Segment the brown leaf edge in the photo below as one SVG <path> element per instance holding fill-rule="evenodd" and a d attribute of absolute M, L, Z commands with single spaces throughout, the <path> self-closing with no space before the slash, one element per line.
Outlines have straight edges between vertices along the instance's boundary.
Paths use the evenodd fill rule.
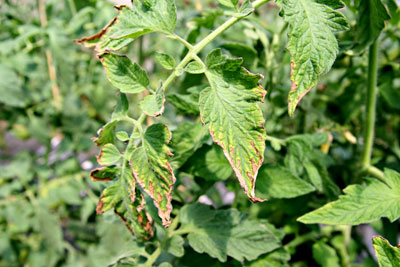
<path fill-rule="evenodd" d="M 90 48 L 95 47 L 96 52 L 99 49 L 97 42 L 92 44 L 87 42 L 96 42 L 100 41 L 103 36 L 107 33 L 108 33 L 110 28 L 115 24 L 117 23 L 118 17 L 120 14 L 121 9 L 128 7 L 125 5 L 118 5 L 113 7 L 118 11 L 118 15 L 111 20 L 101 31 L 93 35 L 88 37 L 84 37 L 73 41 L 77 44 L 82 44 L 86 47 Z"/>
<path fill-rule="evenodd" d="M 111 174 L 110 177 L 103 177 L 105 178 L 96 177 L 96 174 L 103 172 L 105 170 L 111 167 L 107 166 L 109 167 L 104 167 L 95 169 L 91 171 L 90 175 L 90 179 L 93 181 L 98 182 L 96 181 L 104 182 L 108 182 L 113 180 L 117 177 L 111 177 Z M 113 167 L 117 167 L 115 166 L 110 166 Z"/>
<path fill-rule="evenodd" d="M 222 142 L 216 138 L 213 130 L 209 126 L 208 128 L 213 140 L 217 144 L 222 148 L 225 156 L 229 162 L 234 172 L 238 179 L 241 186 L 244 190 L 249 199 L 254 203 L 258 203 L 267 201 L 267 199 L 262 199 L 255 196 L 255 188 L 256 180 L 258 173 L 258 171 L 262 165 L 264 158 L 263 156 L 255 147 L 254 141 L 252 141 L 251 146 L 256 150 L 256 154 L 260 157 L 257 164 L 254 161 L 254 159 L 251 159 L 252 168 L 254 175 L 247 173 L 251 181 L 252 185 L 251 191 L 249 194 L 249 190 L 243 177 L 240 170 L 236 166 L 233 160 L 233 156 L 230 155 Z M 258 83 L 259 90 L 255 91 L 260 94 L 261 98 L 260 100 L 263 104 L 266 94 L 266 90 Z M 264 78 L 264 76 L 260 74 L 254 74 L 250 72 L 244 67 L 239 67 L 243 70 L 249 75 L 259 80 Z M 199 115 L 204 126 L 205 125 L 203 115 Z M 260 124 L 259 127 L 264 129 L 264 125 Z M 262 112 L 258 105 L 256 105 L 257 109 Z M 259 139 L 263 139 L 262 136 L 258 136 Z M 234 152 L 231 150 L 235 148 L 230 148 L 231 152 Z"/>
<path fill-rule="evenodd" d="M 149 190 L 145 189 L 145 184 L 141 181 L 137 172 L 132 166 L 130 163 L 130 165 L 131 169 L 136 180 L 144 191 L 151 197 L 152 197 L 154 204 L 157 208 L 159 217 L 162 219 L 163 225 L 166 228 L 170 226 L 171 224 L 170 215 L 172 211 L 173 207 L 172 206 L 172 193 L 174 185 L 176 181 L 176 178 L 172 168 L 169 162 L 170 161 L 167 161 L 166 166 L 162 166 L 173 176 L 171 176 L 172 180 L 167 197 L 167 209 L 164 211 L 160 208 L 159 201 L 157 201 L 151 186 Z M 168 132 L 169 132 L 168 141 L 167 145 L 168 144 L 170 143 L 172 138 L 172 133 L 168 130 L 169 129 L 165 126 Z M 167 152 L 168 156 L 173 156 L 173 155 L 168 149 Z M 169 182 L 171 181 L 166 181 Z"/>
<path fill-rule="evenodd" d="M 307 90 L 300 95 L 295 102 L 297 102 L 293 105 L 292 101 L 289 96 L 288 102 L 288 106 L 289 116 L 292 117 L 293 117 L 296 109 L 298 105 L 304 96 L 311 91 L 314 86 L 313 86 Z M 298 86 L 293 79 L 294 67 L 295 67 L 294 62 L 291 62 L 291 75 L 290 73 L 292 84 L 289 94 L 296 91 L 298 87 Z"/>

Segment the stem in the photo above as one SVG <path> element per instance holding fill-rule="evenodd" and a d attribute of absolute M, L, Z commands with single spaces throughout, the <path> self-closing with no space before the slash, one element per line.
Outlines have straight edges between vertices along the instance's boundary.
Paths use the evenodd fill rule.
<path fill-rule="evenodd" d="M 368 84 L 367 105 L 366 116 L 364 124 L 364 148 L 362 156 L 362 168 L 368 168 L 371 164 L 371 159 L 373 147 L 374 139 L 374 133 L 376 114 L 376 107 L 377 85 L 378 59 L 379 46 L 379 42 L 378 37 L 370 47 L 369 52 L 368 80 Z"/>
<path fill-rule="evenodd" d="M 76 6 L 74 0 L 68 0 L 68 3 L 71 10 L 72 15 L 74 16 L 78 13 L 77 12 Z"/>
<path fill-rule="evenodd" d="M 207 36 L 201 41 L 194 46 L 190 45 L 191 48 L 188 53 L 177 66 L 175 69 L 167 79 L 164 84 L 166 90 L 172 82 L 177 76 L 177 72 L 183 69 L 189 62 L 197 57 L 197 54 L 216 38 L 237 22 L 244 18 L 242 17 L 232 17 L 225 22 Z M 258 0 L 253 3 L 253 7 L 256 9 L 269 1 L 270 0 Z M 176 34 L 171 37 L 175 39 L 182 42 L 183 38 L 178 37 Z M 189 44 L 184 44 L 187 46 Z"/>
<path fill-rule="evenodd" d="M 153 266 L 153 264 L 157 259 L 160 255 L 162 251 L 161 246 L 158 246 L 156 250 L 153 253 L 147 260 L 144 265 L 144 266 L 149 267 Z"/>
<path fill-rule="evenodd" d="M 386 183 L 384 173 L 380 170 L 377 168 L 373 166 L 369 166 L 365 168 L 366 173 L 367 173 L 374 176 L 376 178 L 380 180 L 385 183 Z"/>
<path fill-rule="evenodd" d="M 61 109 L 61 99 L 58 85 L 57 84 L 57 80 L 56 69 L 53 62 L 53 57 L 51 51 L 48 49 L 45 51 L 48 68 L 49 77 L 52 84 L 52 89 L 51 87 L 54 105 L 58 111 Z M 43 0 L 38 0 L 37 2 L 38 6 L 40 21 L 42 27 L 45 28 L 47 27 L 48 23 L 45 6 Z"/>
<path fill-rule="evenodd" d="M 266 141 L 267 140 L 271 142 L 275 142 L 278 143 L 283 146 L 286 146 L 286 140 L 282 139 L 281 139 L 267 135 L 266 137 Z"/>

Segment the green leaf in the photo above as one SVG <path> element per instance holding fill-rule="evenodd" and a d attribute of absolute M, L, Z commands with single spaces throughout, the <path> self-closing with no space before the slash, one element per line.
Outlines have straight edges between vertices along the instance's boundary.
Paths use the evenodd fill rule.
<path fill-rule="evenodd" d="M 114 145 L 110 143 L 108 144 L 106 144 L 101 150 L 100 154 L 97 158 L 100 165 L 112 165 L 116 163 L 120 160 L 122 156 L 117 147 Z"/>
<path fill-rule="evenodd" d="M 190 245 L 197 253 L 206 253 L 222 262 L 226 262 L 228 255 L 239 261 L 248 260 L 253 260 L 262 254 L 272 251 L 280 246 L 280 241 L 264 223 L 253 219 L 248 219 L 246 216 L 235 209 L 223 210 L 213 210 L 208 206 L 197 203 L 185 206 L 180 210 L 179 219 L 182 225 L 181 230 L 189 233 L 187 237 Z"/>
<path fill-rule="evenodd" d="M 237 57 L 242 57 L 244 61 L 243 65 L 247 67 L 252 67 L 258 56 L 257 52 L 254 48 L 244 44 L 238 43 L 225 43 L 221 45 L 222 48 L 227 50 L 232 56 Z"/>
<path fill-rule="evenodd" d="M 101 181 L 106 182 L 111 181 L 117 179 L 118 176 L 120 172 L 120 168 L 117 166 L 108 166 L 102 168 L 96 169 L 91 172 L 90 177 L 93 181 Z"/>
<path fill-rule="evenodd" d="M 186 66 L 185 71 L 191 74 L 199 74 L 204 73 L 205 69 L 204 69 L 203 65 L 196 61 L 192 61 Z"/>
<path fill-rule="evenodd" d="M 5 66 L 0 64 L 0 103 L 13 107 L 25 107 L 27 103 L 27 93 L 23 91 L 22 86 L 22 81 L 13 70 Z"/>
<path fill-rule="evenodd" d="M 297 220 L 307 224 L 318 223 L 340 225 L 357 225 L 363 223 L 369 223 L 386 216 L 392 222 L 396 220 L 400 217 L 400 174 L 392 170 L 387 169 L 385 172 L 385 180 L 386 184 L 376 179 L 368 179 L 366 185 L 351 185 L 344 189 L 345 195 L 341 195 L 338 200 L 327 204 L 320 208 L 304 215 Z"/>
<path fill-rule="evenodd" d="M 223 151 L 220 147 L 213 145 L 215 146 L 204 146 L 195 153 L 189 160 L 189 167 L 188 171 L 194 175 L 201 177 L 209 181 L 216 181 L 225 180 L 229 178 L 233 173 L 232 169 L 229 163 L 225 157 Z"/>
<path fill-rule="evenodd" d="M 116 134 L 116 136 L 121 142 L 125 142 L 129 140 L 129 136 L 127 132 L 123 131 L 118 132 Z"/>
<path fill-rule="evenodd" d="M 166 246 L 166 250 L 171 254 L 177 257 L 182 257 L 184 254 L 184 240 L 181 236 L 177 235 L 172 236 L 174 237 L 168 239 Z"/>
<path fill-rule="evenodd" d="M 114 132 L 116 125 L 118 121 L 111 121 L 101 128 L 98 132 L 98 137 L 93 138 L 92 140 L 100 147 L 105 145 L 106 144 L 110 143 L 114 143 Z"/>
<path fill-rule="evenodd" d="M 218 0 L 218 2 L 222 5 L 233 8 L 236 8 L 238 4 L 239 1 L 237 0 Z"/>
<path fill-rule="evenodd" d="M 290 266 L 286 263 L 290 260 L 291 256 L 284 248 L 280 248 L 278 249 L 258 258 L 257 260 L 251 262 L 244 265 L 246 267 L 288 267 Z"/>
<path fill-rule="evenodd" d="M 121 93 L 114 111 L 112 115 L 112 120 L 120 120 L 125 118 L 128 117 L 129 105 L 128 99 L 124 93 Z"/>
<path fill-rule="evenodd" d="M 320 77 L 329 71 L 334 62 L 339 51 L 338 44 L 334 32 L 343 31 L 349 27 L 344 15 L 334 10 L 343 6 L 340 0 L 282 0 L 281 5 L 285 20 L 289 23 L 289 38 L 288 49 L 291 55 L 292 69 L 292 87 L 289 96 L 289 113 L 292 117 L 297 106 L 300 101 L 317 83 Z"/>
<path fill-rule="evenodd" d="M 200 95 L 200 110 L 203 123 L 207 125 L 215 142 L 223 148 L 225 154 L 247 195 L 252 201 L 257 202 L 262 200 L 255 197 L 254 190 L 258 170 L 262 164 L 264 158 L 265 142 L 266 134 L 264 128 L 264 119 L 261 111 L 257 104 L 257 101 L 263 101 L 266 92 L 258 83 L 262 76 L 249 73 L 247 70 L 241 67 L 242 59 L 230 59 L 222 55 L 220 49 L 216 49 L 209 54 L 207 58 L 207 65 L 206 76 L 210 83 L 210 87 L 203 90 Z"/>
<path fill-rule="evenodd" d="M 129 58 L 115 54 L 111 53 L 105 53 L 100 55 L 100 59 L 106 71 L 106 75 L 111 83 L 121 91 L 120 92 L 133 94 L 142 92 L 142 91 L 146 90 L 149 85 L 149 78 L 145 70 L 144 70 L 137 64 L 131 62 Z"/>
<path fill-rule="evenodd" d="M 312 249 L 313 257 L 320 266 L 325 267 L 338 267 L 342 266 L 339 263 L 339 258 L 334 248 L 326 244 L 322 241 L 320 241 L 314 244 L 313 243 Z"/>
<path fill-rule="evenodd" d="M 141 192 L 135 188 L 135 182 L 130 172 L 126 172 L 124 177 L 119 179 L 110 186 L 104 190 L 100 197 L 96 210 L 99 215 L 113 209 L 116 214 L 124 223 L 129 230 L 136 235 L 138 239 L 142 239 L 149 240 L 153 235 L 153 231 L 151 225 L 151 219 L 148 214 L 144 209 L 145 205 L 144 198 Z"/>
<path fill-rule="evenodd" d="M 147 96 L 140 102 L 140 106 L 142 110 L 146 115 L 154 117 L 157 117 L 163 114 L 164 110 L 165 96 L 165 87 L 161 84 L 155 93 L 151 95 Z"/>
<path fill-rule="evenodd" d="M 174 153 L 174 157 L 172 158 L 171 163 L 174 168 L 178 169 L 201 147 L 210 140 L 207 128 L 200 123 L 194 122 L 185 122 L 180 125 L 172 132 L 172 136 L 171 147 Z"/>
<path fill-rule="evenodd" d="M 166 69 L 171 70 L 175 68 L 176 63 L 174 59 L 170 56 L 164 53 L 162 53 L 156 52 L 155 57 L 158 62 Z"/>
<path fill-rule="evenodd" d="M 263 198 L 294 198 L 315 191 L 315 188 L 309 184 L 298 177 L 293 175 L 289 170 L 283 167 L 279 166 L 272 166 L 264 165 L 259 172 L 259 176 L 257 180 L 256 192 Z"/>
<path fill-rule="evenodd" d="M 181 112 L 185 114 L 199 115 L 200 114 L 199 107 L 199 102 L 200 92 L 206 87 L 202 86 L 196 86 L 188 89 L 187 90 L 190 94 L 185 95 L 179 94 L 173 94 L 167 95 L 167 100 Z"/>
<path fill-rule="evenodd" d="M 116 8 L 120 14 L 115 18 L 98 33 L 92 36 L 83 38 L 75 42 L 82 43 L 89 47 L 95 47 L 96 51 L 101 52 L 108 50 L 118 50 L 128 45 L 137 38 L 143 35 L 154 32 L 160 32 L 166 34 L 173 34 L 177 22 L 175 1 L 167 0 L 148 0 L 144 1 L 134 1 L 132 7 L 122 6 L 117 6 Z"/>
<path fill-rule="evenodd" d="M 380 267 L 399 267 L 400 265 L 400 248 L 391 246 L 389 242 L 383 238 L 381 237 L 374 237 L 373 240 L 373 244 L 378 261 Z"/>
<path fill-rule="evenodd" d="M 179 169 L 196 151 L 206 143 L 208 143 L 209 137 L 208 129 L 200 123 L 192 122 L 186 122 L 179 125 L 178 128 L 173 131 L 171 146 L 173 150 L 174 155 L 171 161 L 171 163 L 175 169 Z"/>
<path fill-rule="evenodd" d="M 371 44 L 379 35 L 385 26 L 385 20 L 389 20 L 390 16 L 384 5 L 381 0 L 360 0 L 358 11 L 357 26 L 357 39 L 361 48 L 364 48 Z"/>
<path fill-rule="evenodd" d="M 311 182 L 319 192 L 322 192 L 323 190 L 323 181 L 321 175 L 320 176 L 318 169 L 308 160 L 304 160 L 303 163 L 306 170 L 309 178 Z"/>
<path fill-rule="evenodd" d="M 144 191 L 154 200 L 154 203 L 158 210 L 159 215 L 166 227 L 170 225 L 170 214 L 172 210 L 171 198 L 173 186 L 176 179 L 168 159 L 172 155 L 167 145 L 171 139 L 171 133 L 164 124 L 154 124 L 148 127 L 142 139 L 142 146 L 133 151 L 130 161 L 131 167 L 136 180 Z"/>

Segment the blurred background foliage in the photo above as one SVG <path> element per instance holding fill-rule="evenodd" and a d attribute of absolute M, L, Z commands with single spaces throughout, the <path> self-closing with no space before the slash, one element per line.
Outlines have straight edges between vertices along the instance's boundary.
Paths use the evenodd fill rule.
<path fill-rule="evenodd" d="M 133 239 L 122 223 L 111 214 L 96 217 L 95 206 L 104 184 L 91 182 L 89 172 L 96 164 L 96 149 L 91 140 L 99 128 L 107 122 L 118 99 L 117 92 L 106 79 L 101 65 L 93 53 L 75 44 L 73 40 L 95 33 L 117 14 L 110 2 L 103 0 L 48 0 L 0 0 L 0 266 L 105 266 L 118 264 L 145 248 Z M 373 255 L 362 238 L 368 238 L 369 230 L 383 234 L 395 245 L 399 228 L 398 222 L 391 225 L 385 219 L 373 224 L 373 230 L 360 227 L 350 233 L 345 229 L 337 229 L 326 234 L 314 245 L 314 234 L 322 231 L 316 226 L 307 226 L 295 222 L 299 216 L 337 197 L 346 185 L 360 182 L 359 166 L 355 160 L 360 155 L 366 79 L 367 67 L 367 54 L 354 43 L 355 28 L 339 35 L 341 51 L 333 69 L 303 101 L 293 120 L 287 116 L 287 96 L 290 89 L 290 58 L 285 48 L 287 42 L 286 25 L 279 16 L 279 9 L 272 2 L 250 17 L 235 25 L 201 53 L 202 58 L 214 48 L 220 47 L 233 56 L 244 57 L 244 64 L 250 71 L 262 73 L 265 77 L 263 84 L 268 92 L 263 108 L 268 136 L 265 164 L 284 166 L 303 179 L 315 185 L 319 191 L 290 199 L 282 199 L 261 188 L 259 193 L 274 199 L 262 204 L 250 204 L 241 190 L 230 168 L 218 147 L 208 145 L 196 151 L 179 170 L 177 186 L 180 195 L 173 196 L 176 210 L 185 202 L 202 199 L 218 207 L 232 206 L 250 214 L 251 218 L 267 219 L 285 234 L 283 241 L 289 253 L 277 258 L 275 266 L 283 266 L 289 261 L 294 266 L 311 266 L 319 260 L 312 254 L 319 251 L 360 262 L 360 266 L 374 266 Z M 382 36 L 382 49 L 379 80 L 378 116 L 373 164 L 381 169 L 388 167 L 400 172 L 400 12 L 395 2 L 387 0 L 392 17 Z M 179 15 L 178 33 L 194 43 L 224 21 L 223 10 L 216 8 L 216 1 L 189 1 L 177 0 Z M 201 75 L 185 74 L 168 92 L 165 116 L 159 119 L 173 130 L 184 121 L 196 120 L 198 89 L 192 87 L 203 82 Z M 148 70 L 156 88 L 158 80 L 165 78 L 168 74 L 153 58 L 156 51 L 162 51 L 180 59 L 186 50 L 182 47 L 177 48 L 175 42 L 156 35 L 148 35 L 125 51 L 130 57 Z M 170 254 L 163 255 L 176 266 L 233 266 L 242 264 L 230 258 L 225 264 L 185 247 L 186 255 L 173 260 Z M 357 2 L 347 0 L 347 7 L 344 12 L 354 28 Z M 145 96 L 130 96 L 131 115 L 135 117 L 139 112 L 137 102 Z M 246 264 L 250 266 L 267 266 L 268 255 L 255 262 Z"/>

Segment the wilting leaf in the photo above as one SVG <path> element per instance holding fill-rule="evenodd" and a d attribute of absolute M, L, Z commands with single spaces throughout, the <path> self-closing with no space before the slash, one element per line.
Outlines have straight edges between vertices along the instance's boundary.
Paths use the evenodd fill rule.
<path fill-rule="evenodd" d="M 380 33 L 383 29 L 385 25 L 385 20 L 389 20 L 390 16 L 384 5 L 381 0 L 361 0 L 359 4 L 357 24 L 358 27 L 357 32 L 357 38 L 361 47 L 364 48 L 370 44 L 378 37 Z"/>
<path fill-rule="evenodd" d="M 263 101 L 266 92 L 258 83 L 262 76 L 249 73 L 247 70 L 241 67 L 242 59 L 230 59 L 222 55 L 220 49 L 216 49 L 208 55 L 206 75 L 210 83 L 210 87 L 203 90 L 200 95 L 200 108 L 202 121 L 208 126 L 211 134 L 215 142 L 223 148 L 225 154 L 241 184 L 249 198 L 255 202 L 262 200 L 255 198 L 254 189 L 258 170 L 262 164 L 264 156 L 266 134 L 264 128 L 264 120 L 263 115 L 260 109 L 257 105 L 257 101 Z"/>
<path fill-rule="evenodd" d="M 176 26 L 177 17 L 176 16 L 176 12 L 175 1 L 165 0 L 148 0 L 144 1 L 133 1 L 133 7 L 121 6 L 116 7 L 119 13 L 119 15 L 111 21 L 108 25 L 95 35 L 78 40 L 77 43 L 83 43 L 89 47 L 95 47 L 98 52 L 102 52 L 106 50 L 118 50 L 130 44 L 132 41 L 141 36 L 153 32 L 159 32 L 167 34 L 172 34 Z"/>
<path fill-rule="evenodd" d="M 164 111 L 165 95 L 164 93 L 165 89 L 163 85 L 161 84 L 155 93 L 151 95 L 147 96 L 140 102 L 140 106 L 142 110 L 145 114 L 149 116 L 156 117 L 161 116 Z"/>
<path fill-rule="evenodd" d="M 144 191 L 153 198 L 155 206 L 157 207 L 164 226 L 170 226 L 170 214 L 172 210 L 171 198 L 173 186 L 175 182 L 175 176 L 168 160 L 169 156 L 172 156 L 167 145 L 171 139 L 171 134 L 165 125 L 159 124 L 152 124 L 146 131 L 142 140 L 142 146 L 134 150 L 131 157 L 130 162 L 133 173 L 137 181 Z"/>
<path fill-rule="evenodd" d="M 119 179 L 103 191 L 96 209 L 97 213 L 101 214 L 110 210 L 113 209 L 117 216 L 122 220 L 129 230 L 133 233 L 140 239 L 142 238 L 147 240 L 153 236 L 153 231 L 151 227 L 151 218 L 144 209 L 145 205 L 144 198 L 141 192 L 135 189 L 135 182 L 130 172 L 126 172 L 125 177 Z"/>
<path fill-rule="evenodd" d="M 292 67 L 292 87 L 289 96 L 289 113 L 292 117 L 296 108 L 300 101 L 317 83 L 320 77 L 329 71 L 334 62 L 339 51 L 338 44 L 334 32 L 342 31 L 348 29 L 348 24 L 344 16 L 334 9 L 343 7 L 341 0 L 282 0 L 281 5 L 285 20 L 289 23 L 289 38 L 288 49 L 291 55 Z"/>
<path fill-rule="evenodd" d="M 400 248 L 391 246 L 389 242 L 383 238 L 381 237 L 374 237 L 373 240 L 373 244 L 376 254 L 378 261 L 380 267 L 387 267 L 389 266 L 396 267 L 400 266 Z"/>
<path fill-rule="evenodd" d="M 106 71 L 106 74 L 110 82 L 122 92 L 125 93 L 129 93 L 133 94 L 142 92 L 142 91 L 146 90 L 149 85 L 149 78 L 145 70 L 143 70 L 137 63 L 132 63 L 130 59 L 126 57 L 111 53 L 106 53 L 99 56 Z"/>
<path fill-rule="evenodd" d="M 318 223 L 338 225 L 357 225 L 363 223 L 369 223 L 386 216 L 392 222 L 396 220 L 400 217 L 400 174 L 392 170 L 387 169 L 385 172 L 385 180 L 386 184 L 376 179 L 368 179 L 366 185 L 351 185 L 344 189 L 345 195 L 341 195 L 338 200 L 327 204 L 326 205 L 299 218 L 298 221 L 308 224 L 314 223 Z"/>
<path fill-rule="evenodd" d="M 93 181 L 105 181 L 103 182 L 111 181 L 117 178 L 120 172 L 120 168 L 117 166 L 109 166 L 97 169 L 96 169 L 92 171 L 90 176 Z"/>
<path fill-rule="evenodd" d="M 235 209 L 223 210 L 214 210 L 207 206 L 198 203 L 185 206 L 180 210 L 179 219 L 182 225 L 181 229 L 189 232 L 188 237 L 189 244 L 193 249 L 199 253 L 206 253 L 215 258 L 223 262 L 227 260 L 228 255 L 239 261 L 248 260 L 253 260 L 262 254 L 266 253 L 280 247 L 280 241 L 265 223 L 252 219 L 248 219 L 245 214 L 241 213 Z"/>

